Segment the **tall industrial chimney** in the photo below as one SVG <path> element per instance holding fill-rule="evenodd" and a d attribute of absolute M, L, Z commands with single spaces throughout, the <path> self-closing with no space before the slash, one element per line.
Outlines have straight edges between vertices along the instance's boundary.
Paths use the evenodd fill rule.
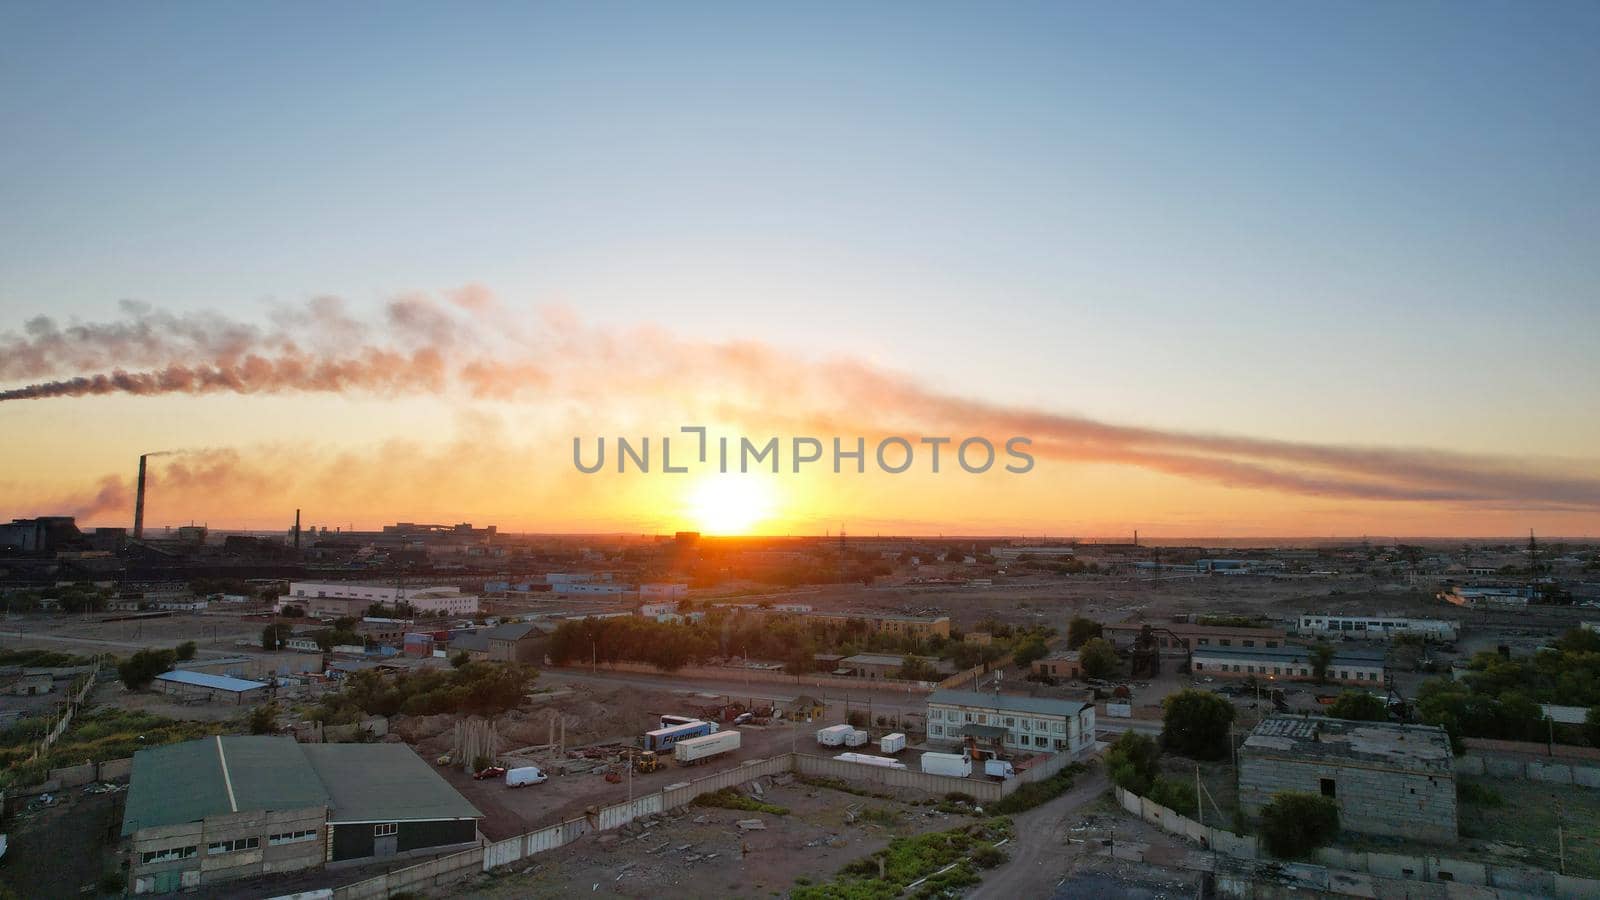
<path fill-rule="evenodd" d="M 297 508 L 296 512 L 293 536 L 293 545 L 296 550 L 300 549 L 301 533 L 301 510 Z"/>
<path fill-rule="evenodd" d="M 146 482 L 146 455 L 140 455 L 139 462 L 133 536 L 136 540 L 142 540 Z"/>

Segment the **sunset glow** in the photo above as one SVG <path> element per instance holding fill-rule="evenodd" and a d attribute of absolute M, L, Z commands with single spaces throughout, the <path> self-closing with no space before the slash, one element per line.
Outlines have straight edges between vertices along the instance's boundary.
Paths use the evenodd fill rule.
<path fill-rule="evenodd" d="M 688 492 L 686 513 L 696 529 L 707 534 L 732 536 L 749 534 L 759 530 L 758 526 L 769 523 L 777 512 L 774 489 L 770 481 L 759 475 L 747 474 L 720 474 L 702 477 Z"/>

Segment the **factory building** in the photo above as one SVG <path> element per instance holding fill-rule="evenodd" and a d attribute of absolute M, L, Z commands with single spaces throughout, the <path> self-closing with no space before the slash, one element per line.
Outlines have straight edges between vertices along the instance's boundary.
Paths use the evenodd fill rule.
<path fill-rule="evenodd" d="M 950 634 L 950 620 L 948 616 L 926 617 L 882 614 L 862 612 L 811 612 L 801 614 L 806 616 L 808 620 L 843 626 L 854 620 L 865 623 L 869 632 L 900 635 L 923 639 L 938 636 L 948 638 Z"/>
<path fill-rule="evenodd" d="M 478 595 L 464 594 L 459 588 L 447 586 L 411 587 L 353 582 L 291 582 L 289 592 L 278 599 L 278 610 L 290 605 L 302 607 L 308 616 L 319 618 L 361 617 L 374 602 L 392 608 L 401 602 L 409 604 L 418 615 L 470 616 L 479 612 Z"/>
<path fill-rule="evenodd" d="M 1060 650 L 1032 662 L 1031 670 L 1033 674 L 1062 679 L 1078 679 L 1084 676 L 1079 652 L 1074 650 Z"/>
<path fill-rule="evenodd" d="M 476 844 L 478 812 L 409 748 L 396 744 L 346 744 L 302 745 L 283 735 L 211 737 L 136 752 L 121 832 L 129 841 L 129 878 L 135 895 L 191 890 L 229 880 L 313 868 L 336 862 L 446 851 Z"/>
<path fill-rule="evenodd" d="M 1155 622 L 1106 623 L 1101 635 L 1119 649 L 1132 649 L 1145 627 L 1152 629 L 1151 638 L 1162 651 L 1184 653 L 1191 649 L 1214 647 L 1279 648 L 1285 644 L 1287 633 L 1277 629 L 1247 627 Z"/>
<path fill-rule="evenodd" d="M 1387 639 L 1399 635 L 1412 635 L 1438 641 L 1451 642 L 1457 639 L 1457 623 L 1448 621 L 1387 616 L 1348 616 L 1324 614 L 1305 614 L 1299 617 L 1298 629 L 1301 634 L 1376 639 Z"/>
<path fill-rule="evenodd" d="M 1320 794 L 1336 800 L 1342 831 L 1445 843 L 1457 841 L 1457 800 L 1452 750 L 1442 727 L 1273 715 L 1261 722 L 1239 748 L 1239 802 L 1246 815 L 1257 816 L 1275 793 L 1290 791 Z"/>
<path fill-rule="evenodd" d="M 1309 650 L 1301 647 L 1261 648 L 1218 648 L 1196 648 L 1191 657 L 1191 672 L 1196 676 L 1306 680 L 1315 677 Z M 1385 684 L 1385 654 L 1379 650 L 1351 649 L 1338 648 L 1326 670 L 1326 679 L 1331 682 L 1375 687 Z"/>
<path fill-rule="evenodd" d="M 1076 701 L 967 691 L 937 690 L 928 697 L 928 743 L 946 746 L 959 745 L 971 740 L 983 745 L 996 745 L 1012 752 L 1045 752 L 1077 754 L 1092 747 L 1095 739 L 1095 711 L 1093 706 Z"/>

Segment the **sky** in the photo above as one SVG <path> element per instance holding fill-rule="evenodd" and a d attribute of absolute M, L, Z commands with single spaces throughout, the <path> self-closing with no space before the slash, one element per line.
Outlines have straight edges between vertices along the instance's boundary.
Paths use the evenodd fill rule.
<path fill-rule="evenodd" d="M 74 512 L 92 524 L 126 524 L 135 456 L 161 449 L 151 520 L 279 528 L 299 505 L 311 521 L 369 527 L 398 519 L 497 522 L 509 530 L 648 531 L 693 527 L 789 532 L 1208 535 L 1586 535 L 1600 531 L 1600 252 L 1600 8 L 1591 3 L 1227 4 L 811 4 L 786 10 L 745 4 L 1 4 L 0 28 L 0 391 L 81 376 L 304 353 L 321 362 L 376 348 L 439 354 L 446 377 L 287 384 L 0 401 L 0 516 Z M 1025 425 L 1055 436 L 1030 473 L 764 476 L 580 475 L 571 464 L 572 437 L 666 435 L 704 421 L 735 435 L 1019 434 Z M 133 324 L 189 341 L 158 348 L 78 335 L 42 348 L 36 316 L 60 328 Z M 494 386 L 456 376 L 471 360 L 495 362 Z M 1083 424 L 1135 430 L 1085 449 Z M 213 339 L 231 327 L 267 336 L 246 350 Z"/>

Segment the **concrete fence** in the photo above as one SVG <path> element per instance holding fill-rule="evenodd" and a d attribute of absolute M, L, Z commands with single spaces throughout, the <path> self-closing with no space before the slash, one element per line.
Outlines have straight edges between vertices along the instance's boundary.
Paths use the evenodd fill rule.
<path fill-rule="evenodd" d="M 1322 848 L 1316 852 L 1315 862 L 1322 866 L 1384 878 L 1477 886 L 1490 890 L 1480 896 L 1499 897 L 1498 890 L 1561 898 L 1590 898 L 1600 896 L 1600 881 L 1561 875 L 1551 871 L 1496 865 L 1450 857 L 1414 855 Z M 1113 787 L 1118 802 L 1126 811 L 1172 834 L 1180 835 L 1227 856 L 1249 860 L 1266 859 L 1257 838 L 1203 825 L 1120 787 Z"/>
<path fill-rule="evenodd" d="M 442 886 L 483 870 L 485 848 L 475 847 L 466 850 L 435 858 L 419 864 L 391 871 L 366 880 L 334 889 L 333 900 L 364 900 L 368 898 L 385 898 L 404 891 L 419 891 Z"/>
<path fill-rule="evenodd" d="M 981 664 L 949 676 L 938 683 L 937 688 L 942 689 L 957 689 L 969 682 L 979 678 L 988 672 L 1006 668 L 1012 664 L 1014 660 L 1013 655 L 1009 653 L 989 663 Z"/>
<path fill-rule="evenodd" d="M 794 754 L 794 772 L 807 776 L 834 778 L 848 781 L 908 789 L 934 795 L 941 795 L 956 792 L 968 794 L 980 803 L 991 803 L 997 801 L 1017 785 L 1018 779 L 1004 782 L 935 775 L 912 770 L 899 770 L 872 766 L 803 754 Z"/>
<path fill-rule="evenodd" d="M 1454 758 L 1455 772 L 1459 775 L 1522 779 L 1549 783 L 1574 785 L 1600 789 L 1600 767 L 1548 758 L 1517 757 L 1469 754 Z"/>

